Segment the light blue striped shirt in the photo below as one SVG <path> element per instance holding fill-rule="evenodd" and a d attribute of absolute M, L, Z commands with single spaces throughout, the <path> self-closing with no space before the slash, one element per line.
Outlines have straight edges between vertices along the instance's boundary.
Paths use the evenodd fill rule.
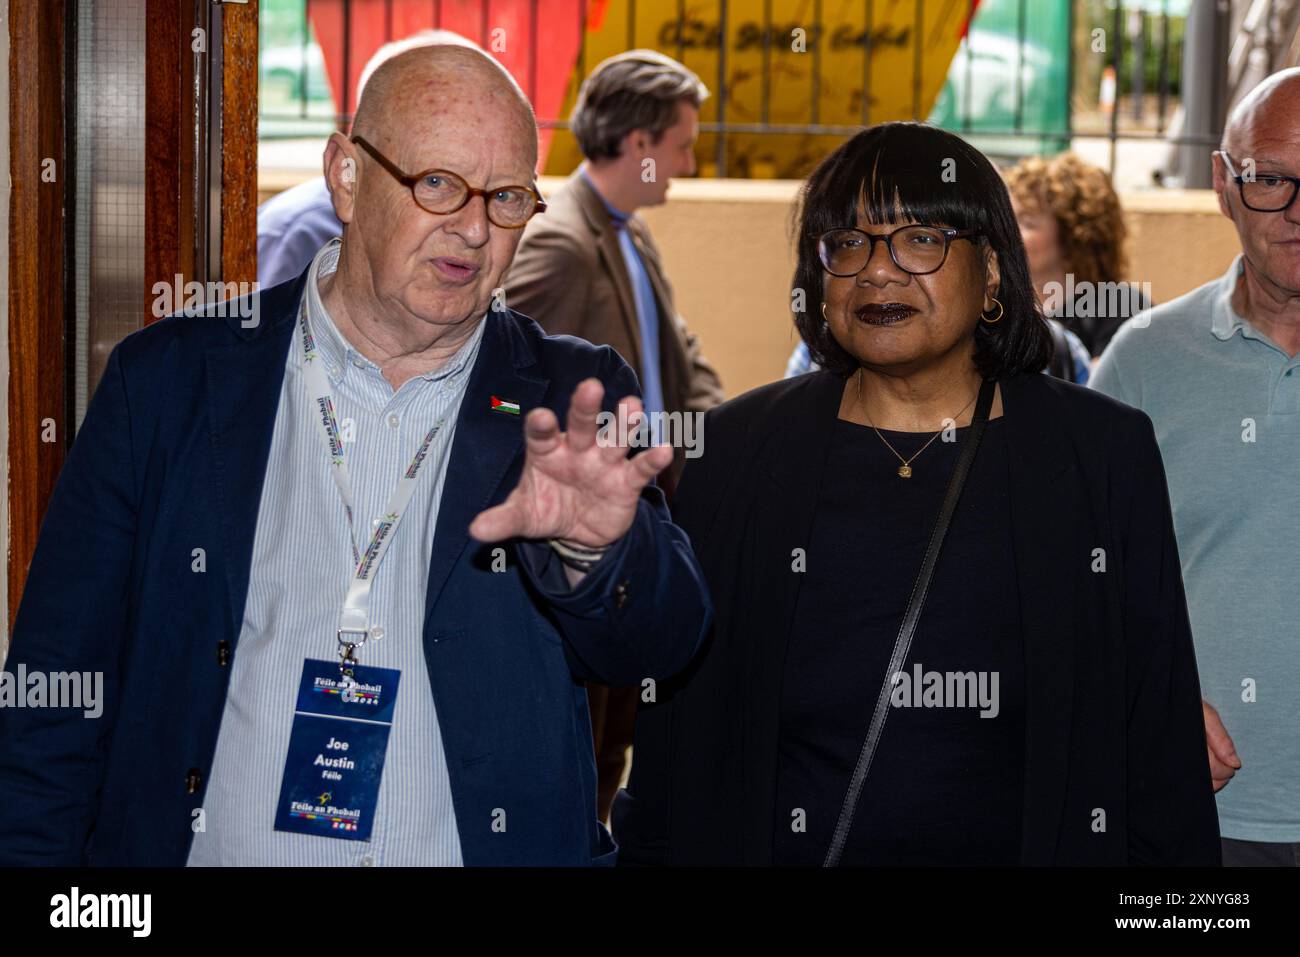
<path fill-rule="evenodd" d="M 370 842 L 274 831 L 273 827 L 304 659 L 336 660 L 339 616 L 353 569 L 346 518 L 304 385 L 300 339 L 292 335 L 255 532 L 249 590 L 204 810 L 204 830 L 194 835 L 189 865 L 315 866 L 458 865 L 463 863 L 446 762 L 422 640 L 429 562 L 456 418 L 485 327 L 482 322 L 462 349 L 436 372 L 412 378 L 394 392 L 380 370 L 342 338 L 319 299 L 317 278 L 335 270 L 341 244 L 336 239 L 316 254 L 305 290 L 313 333 L 329 376 L 357 508 L 359 547 L 363 549 L 397 482 L 432 423 L 447 420 L 428 451 L 438 467 L 426 468 L 375 580 L 371 597 L 371 622 L 384 628 L 384 637 L 360 648 L 360 663 L 402 672 Z"/>

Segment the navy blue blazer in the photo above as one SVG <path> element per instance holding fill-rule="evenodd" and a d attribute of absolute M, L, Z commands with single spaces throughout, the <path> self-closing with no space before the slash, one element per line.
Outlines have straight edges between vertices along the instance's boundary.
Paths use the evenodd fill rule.
<path fill-rule="evenodd" d="M 78 709 L 0 709 L 0 864 L 183 865 L 215 749 L 246 599 L 259 501 L 304 275 L 259 294 L 257 325 L 243 329 L 239 316 L 170 317 L 127 337 L 114 350 L 53 492 L 19 610 L 6 670 L 104 672 L 104 714 L 93 720 Z M 491 395 L 553 409 L 563 422 L 572 390 L 591 375 L 605 383 L 607 403 L 639 391 L 634 374 L 613 350 L 570 337 L 547 337 L 533 321 L 514 312 L 491 312 L 460 412 L 430 561 L 423 641 L 466 865 L 582 865 L 613 862 L 614 845 L 595 814 L 596 777 L 584 679 L 627 685 L 673 674 L 690 661 L 712 613 L 702 575 L 684 533 L 672 524 L 659 489 L 647 487 L 630 531 L 592 574 L 571 591 L 545 545 L 511 542 L 507 572 L 491 571 L 491 546 L 469 540 L 468 525 L 480 510 L 503 501 L 516 484 L 523 462 L 522 418 L 490 412 Z M 191 571 L 195 548 L 206 550 L 206 573 Z M 507 811 L 504 833 L 490 827 L 496 807 Z"/>

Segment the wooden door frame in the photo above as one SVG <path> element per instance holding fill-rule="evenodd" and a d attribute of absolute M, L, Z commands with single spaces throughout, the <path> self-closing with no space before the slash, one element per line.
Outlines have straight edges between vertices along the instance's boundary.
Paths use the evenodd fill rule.
<path fill-rule="evenodd" d="M 63 214 L 69 169 L 66 160 L 64 94 L 66 71 L 66 0 L 9 0 L 9 93 L 11 193 L 9 207 L 8 381 L 9 545 L 7 568 L 7 631 L 10 635 L 44 512 L 65 457 L 68 416 L 65 338 L 65 222 Z M 51 423 L 55 441 L 49 441 Z"/>
<path fill-rule="evenodd" d="M 214 4 L 209 0 L 146 0 L 146 13 L 151 30 L 146 62 L 146 100 L 147 132 L 145 233 L 147 237 L 143 292 L 150 303 L 156 282 L 171 284 L 178 273 L 187 280 L 253 283 L 256 278 L 258 36 L 259 2 Z M 193 52 L 195 30 L 203 30 L 208 57 Z M 208 114 L 221 116 L 218 123 L 204 122 Z M 154 319 L 146 309 L 146 321 Z"/>
<path fill-rule="evenodd" d="M 9 547 L 7 558 L 7 633 L 11 633 L 44 514 L 72 438 L 74 407 L 71 398 L 69 310 L 74 299 L 68 293 L 71 231 L 64 211 L 75 199 L 67 131 L 76 125 L 71 112 L 74 62 L 69 58 L 69 19 L 75 20 L 76 0 L 9 0 L 9 90 L 11 195 L 9 206 L 8 381 Z M 217 3 L 212 0 L 146 0 L 147 32 L 145 117 L 145 256 L 140 325 L 152 317 L 153 284 L 183 278 L 228 282 L 254 282 L 256 273 L 258 2 Z M 214 157 L 219 191 L 195 189 L 195 143 L 206 131 L 196 127 L 195 68 L 220 81 L 205 101 L 221 120 L 206 127 L 221 134 Z M 203 264 L 205 246 L 196 224 L 212 223 L 216 216 L 220 253 Z M 193 55 L 193 30 L 200 25 L 208 31 L 207 58 Z M 196 197 L 215 196 L 202 220 L 196 210 Z M 41 177 L 53 160 L 54 180 Z M 46 439 L 53 421 L 56 440 Z"/>

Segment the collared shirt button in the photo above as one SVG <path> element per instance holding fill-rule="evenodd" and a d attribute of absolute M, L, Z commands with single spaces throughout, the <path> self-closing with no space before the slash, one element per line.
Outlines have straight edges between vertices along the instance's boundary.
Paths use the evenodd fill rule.
<path fill-rule="evenodd" d="M 329 366 L 329 374 L 333 377 L 337 378 L 340 374 L 341 370 L 340 366 L 336 365 Z"/>
<path fill-rule="evenodd" d="M 360 356 L 356 357 L 353 357 L 352 362 L 353 365 L 358 368 L 364 368 L 365 364 L 364 360 Z"/>
<path fill-rule="evenodd" d="M 613 593 L 614 597 L 615 607 L 621 609 L 627 600 L 630 588 L 630 581 L 625 579 L 616 586 Z"/>
<path fill-rule="evenodd" d="M 400 417 L 395 413 L 390 413 L 387 418 L 388 425 L 395 428 L 400 424 Z"/>
<path fill-rule="evenodd" d="M 375 862 L 372 856 L 367 855 L 361 859 L 360 866 L 365 867 L 371 867 L 375 866 Z"/>

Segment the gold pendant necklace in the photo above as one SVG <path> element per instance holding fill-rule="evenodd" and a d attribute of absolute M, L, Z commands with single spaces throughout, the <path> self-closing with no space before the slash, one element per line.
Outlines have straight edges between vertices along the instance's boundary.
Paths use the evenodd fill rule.
<path fill-rule="evenodd" d="M 943 433 L 943 428 L 933 436 L 918 450 L 912 456 L 905 458 L 896 450 L 874 425 L 862 399 L 861 387 L 862 381 L 862 370 L 858 370 L 858 391 L 859 404 L 870 425 L 880 439 L 899 460 L 901 464 L 897 470 L 898 477 L 906 479 L 912 477 L 913 473 L 911 463 Z M 978 395 L 978 391 L 953 418 L 954 423 L 970 406 Z"/>

